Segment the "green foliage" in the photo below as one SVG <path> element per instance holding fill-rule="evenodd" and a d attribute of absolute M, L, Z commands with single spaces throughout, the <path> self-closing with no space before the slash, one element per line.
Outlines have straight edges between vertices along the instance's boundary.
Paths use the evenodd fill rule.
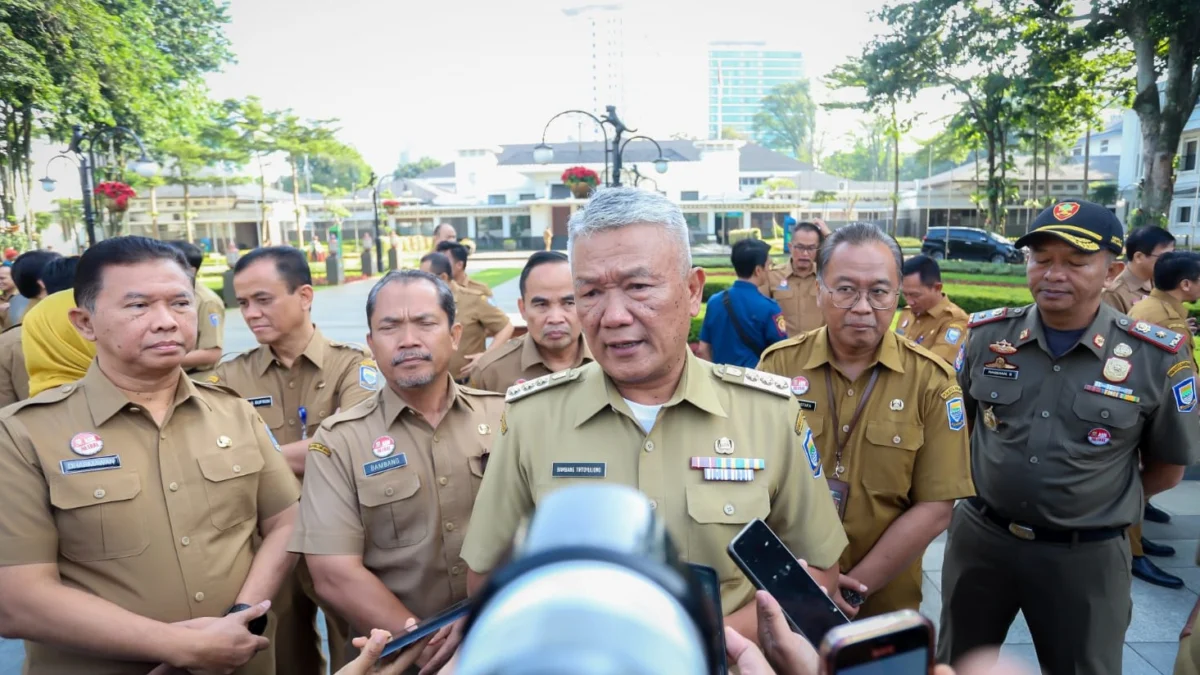
<path fill-rule="evenodd" d="M 429 157 L 423 157 L 415 162 L 400 162 L 393 174 L 393 178 L 416 178 L 421 174 L 444 165 L 442 161 Z"/>
<path fill-rule="evenodd" d="M 812 98 L 808 79 L 794 82 L 776 86 L 771 93 L 762 99 L 760 112 L 756 113 L 753 121 L 755 132 L 762 140 L 764 146 L 786 153 L 802 161 L 811 160 L 811 145 L 815 128 L 816 106 Z"/>
<path fill-rule="evenodd" d="M 891 148 L 886 135 L 886 123 L 878 117 L 872 117 L 867 121 L 860 123 L 860 130 L 853 138 L 853 146 L 851 150 L 833 152 L 822 164 L 821 169 L 827 173 L 853 180 L 864 181 L 875 181 L 885 179 L 891 156 Z"/>
<path fill-rule="evenodd" d="M 944 286 L 944 291 L 951 300 L 968 313 L 972 313 L 1000 307 L 1013 307 L 1026 305 L 1033 302 L 1031 294 L 1026 287 L 1002 286 L 989 286 L 948 284 Z M 713 295 L 730 287 L 735 279 L 731 277 L 719 277 L 705 281 L 702 298 L 705 303 Z"/>
<path fill-rule="evenodd" d="M 746 135 L 731 126 L 727 125 L 721 128 L 720 138 L 724 140 L 749 140 Z"/>
<path fill-rule="evenodd" d="M 744 239 L 760 239 L 760 231 L 756 228 L 751 228 L 747 229 L 741 229 L 729 230 L 727 234 L 729 246 L 731 246 Z"/>
<path fill-rule="evenodd" d="M 1119 194 L 1117 185 L 1108 183 L 1091 186 L 1090 200 L 1103 205 L 1110 206 L 1116 204 Z"/>
<path fill-rule="evenodd" d="M 336 142 L 327 147 L 327 154 L 307 157 L 308 168 L 311 172 L 311 182 L 314 187 L 321 186 L 329 188 L 336 188 L 352 191 L 368 185 L 372 171 L 356 148 Z M 280 188 L 286 191 L 292 191 L 292 177 L 286 176 L 280 180 Z"/>

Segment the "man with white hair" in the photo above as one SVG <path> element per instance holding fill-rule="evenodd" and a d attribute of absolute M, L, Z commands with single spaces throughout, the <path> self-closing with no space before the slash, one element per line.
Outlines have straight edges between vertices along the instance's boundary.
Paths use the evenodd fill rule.
<path fill-rule="evenodd" d="M 686 223 L 678 206 L 661 195 L 630 188 L 600 190 L 570 221 L 568 244 L 578 317 L 595 362 L 510 387 L 493 454 L 476 501 L 462 555 L 470 569 L 472 590 L 498 565 L 520 523 L 550 491 L 575 484 L 606 481 L 637 487 L 651 500 L 686 560 L 715 568 L 722 579 L 722 606 L 727 622 L 745 636 L 757 635 L 753 588 L 725 552 L 730 540 L 752 519 L 763 518 L 793 552 L 807 560 L 814 576 L 827 588 L 837 588 L 837 560 L 848 542 L 832 502 L 811 432 L 786 379 L 740 367 L 713 365 L 692 355 L 686 342 L 691 318 L 698 313 L 705 276 L 701 269 L 692 267 Z"/>

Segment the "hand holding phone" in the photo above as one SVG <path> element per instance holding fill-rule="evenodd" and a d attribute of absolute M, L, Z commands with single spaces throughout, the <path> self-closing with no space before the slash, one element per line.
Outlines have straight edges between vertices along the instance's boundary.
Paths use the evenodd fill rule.
<path fill-rule="evenodd" d="M 453 605 L 442 612 L 421 622 L 404 634 L 395 637 L 387 643 L 380 655 L 380 659 L 387 658 L 424 639 L 432 636 L 441 629 L 466 616 L 470 609 L 470 599 L 466 599 Z"/>
<path fill-rule="evenodd" d="M 929 620 L 912 610 L 902 610 L 830 629 L 821 644 L 820 655 L 824 673 L 831 675 L 929 675 L 934 669 L 934 628 Z"/>

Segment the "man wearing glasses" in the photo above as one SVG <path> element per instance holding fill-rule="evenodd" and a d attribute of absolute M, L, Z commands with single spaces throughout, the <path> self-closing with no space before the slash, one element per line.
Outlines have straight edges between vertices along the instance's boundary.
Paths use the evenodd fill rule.
<path fill-rule="evenodd" d="M 817 304 L 818 290 L 815 271 L 815 262 L 818 250 L 826 235 L 827 229 L 821 226 L 825 224 L 818 222 L 801 222 L 793 226 L 789 262 L 783 269 L 769 273 L 767 282 L 759 287 L 760 291 L 780 305 L 786 324 L 786 333 L 792 337 L 824 325 L 824 320 Z"/>
<path fill-rule="evenodd" d="M 903 254 L 894 239 L 872 224 L 851 224 L 829 235 L 817 257 L 818 304 L 825 326 L 773 345 L 764 354 L 758 370 L 788 377 L 821 452 L 823 469 L 850 543 L 840 559 L 842 593 L 832 594 L 849 616 L 874 616 L 899 609 L 918 609 L 921 601 L 921 558 L 928 544 L 949 526 L 954 500 L 975 495 L 970 473 L 966 411 L 953 369 L 934 355 L 889 331 L 897 306 Z"/>

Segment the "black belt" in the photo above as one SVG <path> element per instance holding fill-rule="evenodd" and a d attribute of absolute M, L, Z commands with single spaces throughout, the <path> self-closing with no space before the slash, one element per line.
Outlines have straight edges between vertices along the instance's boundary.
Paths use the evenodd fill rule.
<path fill-rule="evenodd" d="M 1125 528 L 1105 528 L 1082 530 L 1062 530 L 1026 525 L 1002 516 L 979 497 L 971 497 L 966 500 L 983 516 L 1014 536 L 1022 540 L 1055 543 L 1083 543 L 1101 541 L 1121 536 L 1124 532 Z"/>

